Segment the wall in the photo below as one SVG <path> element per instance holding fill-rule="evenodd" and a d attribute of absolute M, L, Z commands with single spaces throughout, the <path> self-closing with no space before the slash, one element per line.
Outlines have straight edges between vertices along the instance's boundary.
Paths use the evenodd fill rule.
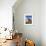
<path fill-rule="evenodd" d="M 14 17 L 15 21 L 14 24 L 15 22 L 15 28 L 19 31 L 17 32 L 22 32 L 24 37 L 25 38 L 30 39 L 35 41 L 36 46 L 41 46 L 41 27 L 39 26 L 41 26 L 39 22 L 40 22 L 41 9 L 41 0 L 23 0 L 23 2 L 21 2 L 21 3 L 18 7 L 14 9 L 14 15 L 15 19 Z M 33 13 L 33 25 L 24 25 L 24 14 L 27 13 Z M 15 6 L 15 5 L 14 4 L 14 6 Z"/>
<path fill-rule="evenodd" d="M 6 27 L 10 29 L 12 28 L 12 8 L 13 4 L 17 1 L 15 0 L 0 0 L 0 27 Z"/>
<path fill-rule="evenodd" d="M 41 36 L 42 46 L 46 46 L 46 0 L 42 0 L 41 3 L 42 4 L 41 7 L 42 7 L 41 10 L 41 23 L 40 21 L 41 25 Z"/>

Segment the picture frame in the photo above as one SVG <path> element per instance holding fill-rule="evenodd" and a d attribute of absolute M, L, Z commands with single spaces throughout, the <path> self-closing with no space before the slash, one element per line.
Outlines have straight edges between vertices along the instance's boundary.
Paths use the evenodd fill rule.
<path fill-rule="evenodd" d="M 33 23 L 33 15 L 31 14 L 24 14 L 24 25 L 32 25 Z"/>

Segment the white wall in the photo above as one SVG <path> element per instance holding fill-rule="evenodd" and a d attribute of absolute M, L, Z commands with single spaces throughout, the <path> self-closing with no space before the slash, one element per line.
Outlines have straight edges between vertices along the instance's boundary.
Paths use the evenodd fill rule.
<path fill-rule="evenodd" d="M 12 7 L 16 1 L 17 0 L 0 0 L 0 27 L 6 27 L 10 29 L 12 28 Z"/>
<path fill-rule="evenodd" d="M 41 7 L 42 7 L 41 10 L 41 23 L 40 21 L 41 25 L 41 36 L 42 40 L 41 38 L 42 42 L 42 46 L 46 46 L 46 0 L 42 0 L 41 3 L 42 4 Z"/>
<path fill-rule="evenodd" d="M 36 46 L 41 46 L 41 30 L 40 26 L 41 26 L 39 22 L 40 22 L 39 16 L 40 18 L 41 14 L 41 0 L 23 0 L 23 2 L 15 9 L 13 10 L 15 10 L 14 13 L 15 19 L 14 17 L 15 21 L 15 28 L 19 31 L 17 32 L 22 32 L 23 33 L 25 38 L 28 37 L 26 38 L 31 39 L 35 41 Z M 24 14 L 27 13 L 33 13 L 33 25 L 24 25 Z M 15 6 L 15 5 L 14 4 L 14 6 Z"/>
<path fill-rule="evenodd" d="M 22 0 L 24 1 L 20 4 L 22 5 L 20 5 L 16 8 L 14 4 L 15 11 L 14 9 L 13 12 L 14 10 L 15 20 L 15 25 L 16 29 L 20 32 L 23 32 L 25 39 L 27 37 L 29 39 L 33 39 L 35 41 L 36 45 L 36 46 L 46 46 L 46 0 Z M 33 13 L 33 25 L 28 26 L 24 25 L 24 15 L 25 13 Z M 28 37 L 27 35 L 28 33 Z M 33 12 L 31 12 L 31 11 L 32 11 Z M 42 45 L 40 45 L 40 44 L 41 44 Z"/>

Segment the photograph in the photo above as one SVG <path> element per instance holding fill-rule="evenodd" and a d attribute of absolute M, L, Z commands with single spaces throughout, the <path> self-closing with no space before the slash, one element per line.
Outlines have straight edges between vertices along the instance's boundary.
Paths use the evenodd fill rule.
<path fill-rule="evenodd" d="M 31 25 L 32 23 L 32 15 L 25 14 L 24 17 L 24 24 L 27 25 Z"/>

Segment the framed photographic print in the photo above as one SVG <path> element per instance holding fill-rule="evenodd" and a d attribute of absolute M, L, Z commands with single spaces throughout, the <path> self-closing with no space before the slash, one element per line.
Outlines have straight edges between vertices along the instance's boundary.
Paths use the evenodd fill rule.
<path fill-rule="evenodd" d="M 33 18 L 32 14 L 24 14 L 24 25 L 32 25 L 33 23 Z"/>

